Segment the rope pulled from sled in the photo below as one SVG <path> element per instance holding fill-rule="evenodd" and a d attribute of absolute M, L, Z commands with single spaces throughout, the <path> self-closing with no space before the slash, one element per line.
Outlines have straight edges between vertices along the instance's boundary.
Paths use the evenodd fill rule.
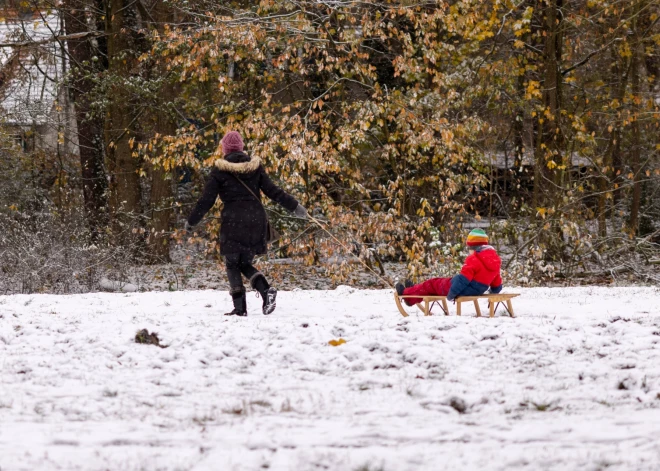
<path fill-rule="evenodd" d="M 352 253 L 327 227 L 324 223 L 310 214 L 309 213 L 307 219 L 293 216 L 283 215 L 267 207 L 267 210 L 280 216 L 288 219 L 305 220 L 309 220 L 317 226 L 331 238 L 348 253 Z M 377 278 L 392 289 L 395 289 L 391 281 L 385 278 L 379 274 L 359 257 L 356 257 L 358 262 Z M 308 226 L 295 235 L 293 239 L 287 246 L 291 245 L 296 240 L 307 234 L 311 226 Z M 268 251 L 279 251 L 284 247 L 279 247 L 277 248 L 269 248 Z M 221 219 L 217 217 L 208 217 L 204 219 Z M 364 244 L 354 240 L 354 243 L 358 245 L 364 245 Z"/>
<path fill-rule="evenodd" d="M 347 254 L 351 252 L 335 235 L 330 232 L 326 225 L 317 219 L 310 215 L 308 215 L 309 220 L 313 222 L 327 234 L 340 246 L 346 250 Z M 357 257 L 358 262 L 379 279 L 392 289 L 395 289 L 391 282 L 380 275 L 375 271 L 359 257 Z"/>

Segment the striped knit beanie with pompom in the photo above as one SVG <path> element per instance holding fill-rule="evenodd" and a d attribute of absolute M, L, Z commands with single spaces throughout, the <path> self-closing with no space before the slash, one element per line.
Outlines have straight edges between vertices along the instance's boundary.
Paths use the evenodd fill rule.
<path fill-rule="evenodd" d="M 468 235 L 466 243 L 468 247 L 476 247 L 486 245 L 488 244 L 488 237 L 485 231 L 481 229 L 473 229 Z"/>

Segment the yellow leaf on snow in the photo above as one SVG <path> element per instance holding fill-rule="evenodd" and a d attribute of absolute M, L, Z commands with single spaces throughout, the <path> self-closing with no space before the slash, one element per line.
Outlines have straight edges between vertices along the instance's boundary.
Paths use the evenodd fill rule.
<path fill-rule="evenodd" d="M 334 346 L 338 346 L 346 343 L 346 341 L 342 338 L 337 339 L 339 340 L 333 340 L 335 339 L 328 341 L 329 345 Z"/>

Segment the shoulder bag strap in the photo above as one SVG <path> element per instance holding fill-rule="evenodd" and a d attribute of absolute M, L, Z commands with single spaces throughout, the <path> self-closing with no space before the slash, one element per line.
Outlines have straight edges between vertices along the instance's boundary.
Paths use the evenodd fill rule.
<path fill-rule="evenodd" d="M 233 177 L 245 187 L 249 192 L 260 204 L 264 210 L 265 212 L 265 208 L 261 200 L 249 187 L 244 181 L 237 176 L 232 173 L 229 174 Z"/>
<path fill-rule="evenodd" d="M 265 231 L 265 240 L 266 244 L 270 243 L 276 240 L 280 237 L 279 233 L 271 226 L 268 214 L 265 207 L 258 196 L 254 193 L 244 181 L 237 176 L 232 173 L 229 174 L 242 184 L 254 197 L 259 203 L 264 213 L 265 217 L 266 224 Z"/>

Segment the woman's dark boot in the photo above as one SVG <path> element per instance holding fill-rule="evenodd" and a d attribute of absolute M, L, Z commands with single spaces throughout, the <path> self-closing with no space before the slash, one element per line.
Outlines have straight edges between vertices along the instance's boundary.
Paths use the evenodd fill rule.
<path fill-rule="evenodd" d="M 234 316 L 232 315 L 241 316 L 247 316 L 247 312 L 246 293 L 244 288 L 231 292 L 234 308 L 231 312 L 225 313 L 226 316 Z"/>
<path fill-rule="evenodd" d="M 250 280 L 252 287 L 258 291 L 262 298 L 263 302 L 262 312 L 265 315 L 271 314 L 276 308 L 276 304 L 277 290 L 269 285 L 263 273 L 257 272 Z"/>

